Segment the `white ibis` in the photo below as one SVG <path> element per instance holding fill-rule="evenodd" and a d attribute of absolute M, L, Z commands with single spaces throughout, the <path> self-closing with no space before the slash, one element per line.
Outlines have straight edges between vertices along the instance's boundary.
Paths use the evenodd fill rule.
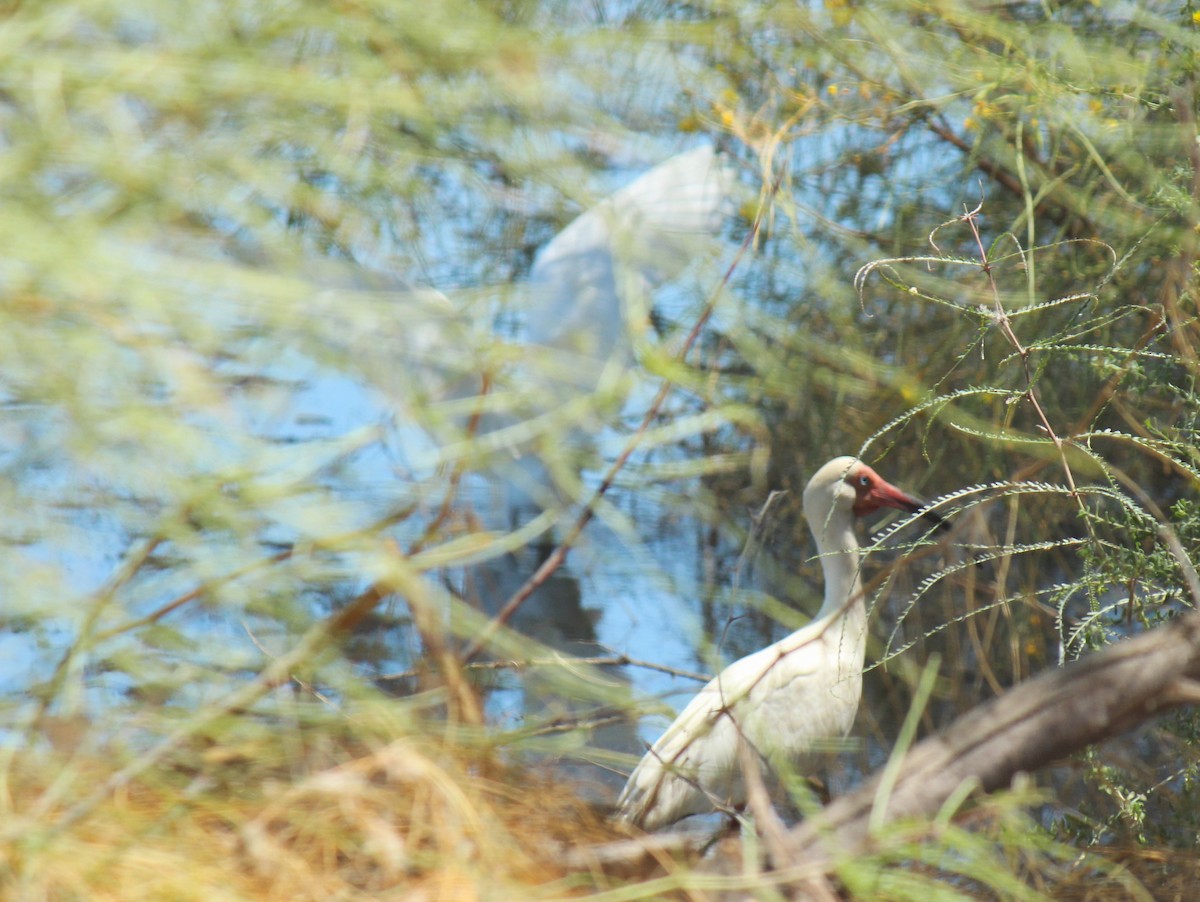
<path fill-rule="evenodd" d="M 729 665 L 693 698 L 635 768 L 617 801 L 617 820 L 652 831 L 693 814 L 737 808 L 745 804 L 745 788 L 739 758 L 739 734 L 767 766 L 796 761 L 818 741 L 844 736 L 852 726 L 860 699 L 867 628 L 854 519 L 886 506 L 915 513 L 923 503 L 883 480 L 872 468 L 854 458 L 842 456 L 822 466 L 806 485 L 803 498 L 805 515 L 815 539 L 825 579 L 824 601 L 815 620 L 783 639 Z M 926 513 L 941 524 L 940 516 Z"/>

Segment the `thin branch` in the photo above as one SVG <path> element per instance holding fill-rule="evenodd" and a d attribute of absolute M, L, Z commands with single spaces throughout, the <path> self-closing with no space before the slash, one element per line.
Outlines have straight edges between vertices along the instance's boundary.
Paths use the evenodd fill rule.
<path fill-rule="evenodd" d="M 1067 484 L 1081 511 L 1086 514 L 1084 502 L 1078 491 L 1065 449 L 1065 442 L 1057 433 L 1050 422 L 1040 401 L 1030 363 L 1030 351 L 1022 343 L 1012 328 L 1011 321 L 1003 305 L 993 269 L 982 241 L 978 220 L 982 207 L 982 201 L 975 209 L 965 212 L 961 219 L 968 224 L 976 242 L 983 272 L 987 276 L 994 303 L 994 319 L 1004 335 L 1016 351 L 1022 362 L 1026 385 L 1024 396 L 1034 409 L 1042 429 L 1053 443 L 1059 455 Z"/>
<path fill-rule="evenodd" d="M 207 580 L 178 596 L 149 613 L 97 634 L 94 641 L 98 643 L 114 637 L 155 623 L 181 607 L 204 596 L 221 587 L 261 569 L 289 560 L 301 549 L 310 552 L 317 548 L 328 549 L 352 543 L 356 540 L 376 535 L 381 531 L 406 519 L 416 510 L 415 504 L 391 513 L 365 527 L 322 540 L 319 545 L 309 544 L 287 548 L 262 560 L 253 562 L 224 575 Z"/>
<path fill-rule="evenodd" d="M 139 549 L 127 557 L 122 565 L 113 575 L 105 586 L 95 593 L 77 637 L 66 649 L 40 698 L 32 723 L 37 724 L 43 719 L 60 690 L 78 658 L 87 649 L 106 638 L 107 633 L 92 634 L 100 618 L 118 592 L 131 581 L 150 559 L 164 539 L 161 535 L 154 535 L 143 541 Z"/>
<path fill-rule="evenodd" d="M 575 657 L 564 655 L 534 658 L 479 661 L 470 662 L 463 665 L 463 670 L 477 672 L 504 670 L 519 671 L 534 668 L 549 667 L 610 666 L 627 666 L 647 669 L 704 683 L 708 682 L 712 677 L 706 674 L 634 658 L 620 653 L 587 657 Z M 376 680 L 397 680 L 412 679 L 420 674 L 418 668 L 378 675 Z"/>
<path fill-rule="evenodd" d="M 311 662 L 320 652 L 344 633 L 348 627 L 363 617 L 379 600 L 365 593 L 352 603 L 310 628 L 293 649 L 275 659 L 252 680 L 229 693 L 219 702 L 206 706 L 137 758 L 115 772 L 92 791 L 71 805 L 54 822 L 53 833 L 62 834 L 88 816 L 94 809 L 148 770 L 158 765 L 193 738 L 222 718 L 251 706 L 274 689 L 290 680 L 292 671 Z M 30 823 L 40 822 L 60 802 L 59 793 L 46 791 L 30 814 Z M 75 783 L 68 781 L 62 786 L 74 789 Z"/>
<path fill-rule="evenodd" d="M 762 774 L 762 758 L 744 737 L 739 728 L 738 751 L 738 761 L 745 785 L 746 806 L 754 820 L 754 824 L 763 840 L 770 860 L 783 864 L 788 859 L 787 829 L 771 802 L 770 795 Z"/>
<path fill-rule="evenodd" d="M 438 513 L 425 528 L 422 534 L 407 550 L 410 557 L 422 550 L 437 536 L 438 532 L 451 515 L 468 462 L 464 456 L 454 467 Z M 486 372 L 481 377 L 479 401 L 467 422 L 465 437 L 469 439 L 477 435 L 483 412 L 483 400 L 491 389 L 491 380 Z"/>

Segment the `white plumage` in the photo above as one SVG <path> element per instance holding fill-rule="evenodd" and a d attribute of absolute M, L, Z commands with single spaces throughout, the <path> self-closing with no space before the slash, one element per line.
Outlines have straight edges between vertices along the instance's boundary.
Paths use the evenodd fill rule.
<path fill-rule="evenodd" d="M 859 573 L 859 546 L 854 530 L 854 518 L 885 506 L 916 512 L 922 503 L 881 479 L 870 467 L 851 457 L 839 457 L 819 468 L 804 490 L 804 511 L 816 542 L 825 578 L 825 600 L 815 620 L 781 640 L 728 666 L 696 695 L 638 764 L 618 799 L 617 820 L 651 831 L 693 814 L 740 807 L 745 801 L 745 788 L 739 758 L 739 735 L 744 737 L 768 770 L 786 762 L 795 763 L 819 741 L 845 736 L 853 724 L 861 694 L 866 638 L 866 613 Z"/>
<path fill-rule="evenodd" d="M 623 378 L 635 361 L 634 336 L 645 330 L 652 291 L 678 275 L 711 242 L 722 221 L 736 175 L 734 169 L 708 145 L 670 157 L 574 219 L 539 252 L 532 267 L 524 318 L 530 356 L 519 382 L 527 402 L 515 417 L 530 422 L 546 416 L 560 417 L 560 426 L 586 417 L 585 428 L 562 428 L 533 454 L 525 447 L 513 449 L 520 463 L 509 475 L 507 510 L 509 524 L 523 524 L 557 499 L 570 496 L 561 485 L 575 480 L 584 462 L 592 456 L 597 410 L 612 412 L 628 387 Z M 484 421 L 483 431 L 511 424 L 513 417 Z M 598 392 L 591 407 L 577 402 Z"/>
<path fill-rule="evenodd" d="M 721 223 L 722 209 L 730 195 L 735 173 L 708 145 L 669 158 L 572 221 L 537 254 L 530 276 L 531 297 L 527 314 L 527 340 L 532 344 L 579 352 L 590 362 L 602 363 L 612 355 L 628 358 L 627 322 L 631 306 L 644 306 L 650 290 L 675 277 L 710 239 Z"/>

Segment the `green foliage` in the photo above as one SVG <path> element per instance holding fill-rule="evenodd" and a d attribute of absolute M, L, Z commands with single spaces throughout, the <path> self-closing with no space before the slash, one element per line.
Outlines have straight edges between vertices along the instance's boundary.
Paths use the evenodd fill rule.
<path fill-rule="evenodd" d="M 591 731 L 664 705 L 631 691 L 604 648 L 588 666 L 488 618 L 538 566 L 537 545 L 561 538 L 590 499 L 613 544 L 582 537 L 583 570 L 636 561 L 639 581 L 674 599 L 698 570 L 702 601 L 682 627 L 696 659 L 638 663 L 696 671 L 776 637 L 819 592 L 798 502 L 807 473 L 833 454 L 860 453 L 928 496 L 945 493 L 957 527 L 950 547 L 879 541 L 872 701 L 863 715 L 870 744 L 890 749 L 928 655 L 959 668 L 938 687 L 924 725 L 941 724 L 1009 684 L 1194 607 L 1163 527 L 1193 556 L 1200 545 L 1196 280 L 1200 219 L 1196 86 L 1200 17 L 1193 3 L 750 2 L 553 4 L 534 0 L 97 2 L 0 3 L 0 613 L 4 886 L 7 895 L 284 897 L 424 891 L 428 896 L 609 890 L 614 898 L 704 889 L 706 878 L 683 864 L 641 887 L 565 870 L 548 848 L 607 831 L 567 801 L 533 826 L 514 761 L 630 763 Z M 1097 856 L 1073 862 L 1086 843 L 1194 849 L 1198 718 L 1184 710 L 1081 762 L 1081 779 L 1046 776 L 1040 793 L 989 801 L 974 819 L 904 827 L 837 876 L 859 898 L 1038 897 L 1084 873 L 1116 873 Z M 546 385 L 575 385 L 584 366 L 572 350 L 536 354 L 518 341 L 532 259 L 574 217 L 637 173 L 697 141 L 716 143 L 740 167 L 737 212 L 680 283 L 654 298 L 627 297 L 633 344 L 641 369 L 613 361 L 587 390 L 546 403 Z M 522 471 L 518 451 L 553 475 L 540 517 L 502 524 L 488 512 Z M 580 434 L 636 448 L 603 500 L 577 469 L 604 472 Z M 488 721 L 489 699 L 527 692 L 523 723 Z M 659 560 L 662 535 L 690 543 L 685 565 Z M 640 379 L 677 386 L 636 435 L 653 394 Z M 488 585 L 485 569 L 512 559 L 521 579 Z M 495 661 L 472 669 L 458 653 L 478 639 Z M 769 879 L 748 871 L 728 884 L 767 892 Z M 788 492 L 757 523 L 768 489 Z M 1020 812 L 1042 805 L 1041 828 Z"/>

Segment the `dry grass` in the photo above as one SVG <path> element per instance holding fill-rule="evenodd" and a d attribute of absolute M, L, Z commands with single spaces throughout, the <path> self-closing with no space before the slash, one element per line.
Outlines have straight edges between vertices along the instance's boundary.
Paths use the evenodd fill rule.
<path fill-rule="evenodd" d="M 568 891 L 553 882 L 566 875 L 559 863 L 564 845 L 610 838 L 602 817 L 570 790 L 538 773 L 513 769 L 445 743 L 412 734 L 372 744 L 320 735 L 302 736 L 299 756 L 294 733 L 278 742 L 192 749 L 168 767 L 147 773 L 72 826 L 59 830 L 55 824 L 69 803 L 44 808 L 52 786 L 64 779 L 84 792 L 106 779 L 120 763 L 117 756 L 19 751 L 9 763 L 5 840 L 0 851 L 5 896 L 34 899 L 309 899 L 402 897 L 433 900 L 527 896 L 537 887 L 554 896 Z"/>
<path fill-rule="evenodd" d="M 361 899 L 450 900 L 579 897 L 621 888 L 621 897 L 713 898 L 704 887 L 768 885 L 771 879 L 743 860 L 744 873 L 707 878 L 667 856 L 643 874 L 620 876 L 577 864 L 588 857 L 567 855 L 583 846 L 619 839 L 598 810 L 546 768 L 513 766 L 447 738 L 444 723 L 387 737 L 387 718 L 347 735 L 348 720 L 263 731 L 261 720 L 244 732 L 236 720 L 225 725 L 230 741 L 195 743 L 162 768 L 147 772 L 68 828 L 55 826 L 75 795 L 62 793 L 63 804 L 46 805 L 65 784 L 86 793 L 124 763 L 115 742 L 102 753 L 24 748 L 8 760 L 0 871 L 4 898 L 130 900 L 171 899 Z M 1141 849 L 1068 862 L 1022 853 L 1017 821 L 997 815 L 966 828 L 1001 861 L 1011 851 L 1011 876 L 1030 887 L 1031 897 L 1094 901 L 1131 898 L 1186 899 L 1200 872 L 1195 856 Z M 917 857 L 899 854 L 910 838 L 854 865 L 885 898 L 916 898 L 897 887 L 918 885 L 964 888 L 963 877 L 926 868 Z M 920 846 L 938 842 L 929 834 Z"/>
<path fill-rule="evenodd" d="M 1163 849 L 1128 848 L 1105 851 L 1105 859 L 1112 864 L 1112 872 L 1102 875 L 1081 867 L 1053 886 L 1052 897 L 1063 902 L 1112 902 L 1112 900 L 1133 898 L 1129 888 L 1131 884 L 1139 886 L 1156 902 L 1186 902 L 1196 898 L 1196 889 L 1200 884 L 1200 861 L 1194 852 Z"/>

